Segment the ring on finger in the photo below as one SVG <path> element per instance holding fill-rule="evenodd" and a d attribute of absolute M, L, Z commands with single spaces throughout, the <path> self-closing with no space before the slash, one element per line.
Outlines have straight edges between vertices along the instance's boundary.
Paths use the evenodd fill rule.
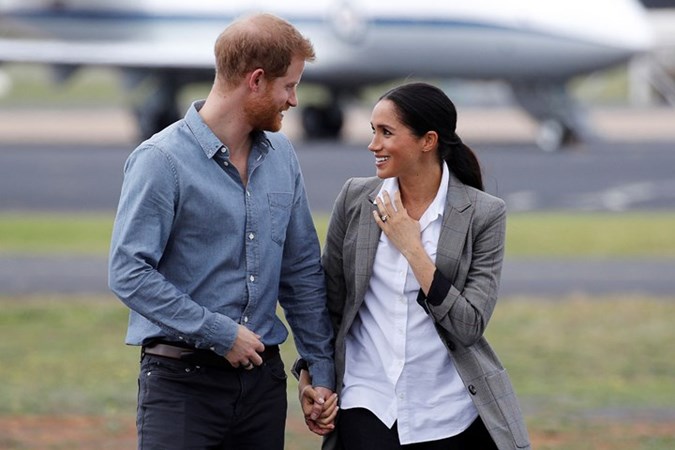
<path fill-rule="evenodd" d="M 380 218 L 382 222 L 386 222 L 388 218 L 388 216 L 389 215 L 385 214 L 381 216 L 380 217 Z"/>

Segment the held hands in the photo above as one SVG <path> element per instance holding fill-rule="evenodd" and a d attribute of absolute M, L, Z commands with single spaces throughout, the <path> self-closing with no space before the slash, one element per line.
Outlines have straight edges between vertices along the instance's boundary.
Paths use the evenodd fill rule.
<path fill-rule="evenodd" d="M 309 373 L 302 369 L 298 386 L 299 394 L 299 398 L 306 424 L 309 430 L 320 436 L 326 435 L 333 431 L 335 426 L 334 421 L 338 413 L 337 395 L 328 389 L 323 387 L 312 387 Z"/>
<path fill-rule="evenodd" d="M 263 343 L 260 340 L 260 336 L 247 329 L 247 328 L 239 324 L 237 335 L 234 344 L 229 352 L 225 356 L 229 363 L 236 368 L 241 367 L 247 370 L 251 369 L 255 366 L 261 365 L 263 361 L 259 352 L 263 352 L 265 348 Z"/>

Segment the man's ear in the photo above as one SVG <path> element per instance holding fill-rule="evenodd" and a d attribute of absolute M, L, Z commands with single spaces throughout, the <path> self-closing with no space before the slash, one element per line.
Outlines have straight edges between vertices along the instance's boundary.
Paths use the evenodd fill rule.
<path fill-rule="evenodd" d="M 264 80 L 265 74 L 264 70 L 262 68 L 258 68 L 249 73 L 247 80 L 249 89 L 254 92 L 257 92 L 260 88 Z"/>

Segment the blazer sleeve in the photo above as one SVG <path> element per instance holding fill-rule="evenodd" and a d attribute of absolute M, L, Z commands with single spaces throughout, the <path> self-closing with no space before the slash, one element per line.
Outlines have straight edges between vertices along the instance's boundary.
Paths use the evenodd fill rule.
<path fill-rule="evenodd" d="M 491 197 L 491 201 L 478 204 L 467 237 L 460 264 L 454 278 L 450 277 L 451 285 L 444 298 L 440 303 L 423 300 L 428 312 L 440 328 L 444 330 L 450 341 L 457 342 L 464 346 L 470 346 L 477 342 L 483 335 L 496 305 L 504 253 L 506 214 L 506 207 L 501 199 Z M 447 277 L 451 274 L 443 273 Z"/>
<path fill-rule="evenodd" d="M 343 263 L 343 244 L 346 232 L 347 210 L 346 205 L 349 189 L 352 179 L 349 179 L 345 184 L 336 198 L 329 222 L 326 238 L 322 254 L 322 263 L 325 273 L 327 297 L 327 306 L 335 334 L 339 329 L 342 319 L 346 295 L 346 287 Z"/>

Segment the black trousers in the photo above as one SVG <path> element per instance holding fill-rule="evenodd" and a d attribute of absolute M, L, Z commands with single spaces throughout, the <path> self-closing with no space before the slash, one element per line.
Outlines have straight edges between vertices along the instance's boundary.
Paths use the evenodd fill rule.
<path fill-rule="evenodd" d="M 266 361 L 259 367 L 249 370 L 199 365 L 191 362 L 146 354 L 142 356 L 139 383 L 137 425 L 139 450 L 198 450 L 217 449 L 258 450 L 263 449 L 284 450 L 284 432 L 287 410 L 286 377 L 283 363 L 279 355 Z"/>
<path fill-rule="evenodd" d="M 339 424 L 336 429 L 339 435 L 345 450 L 498 450 L 479 416 L 470 427 L 458 435 L 441 440 L 405 445 L 400 445 L 396 422 L 391 429 L 386 427 L 372 412 L 364 408 L 354 408 L 339 411 Z"/>

